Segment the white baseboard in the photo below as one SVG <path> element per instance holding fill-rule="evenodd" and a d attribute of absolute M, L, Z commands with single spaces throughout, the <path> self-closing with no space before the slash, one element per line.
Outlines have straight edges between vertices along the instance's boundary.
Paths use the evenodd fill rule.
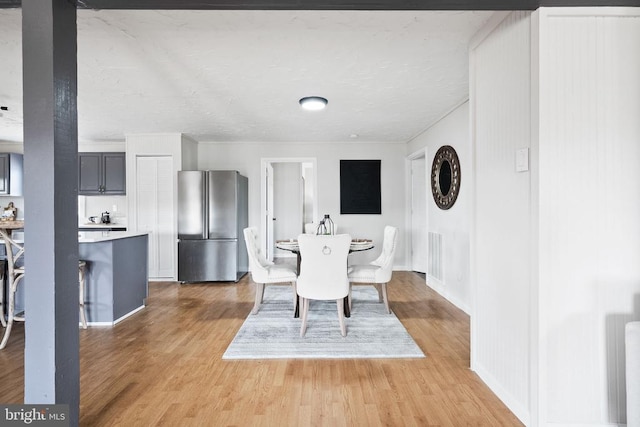
<path fill-rule="evenodd" d="M 96 327 L 112 327 L 116 325 L 118 323 L 122 321 L 136 313 L 145 308 L 145 305 L 142 305 L 112 322 L 87 322 L 88 327 L 89 326 Z"/>
<path fill-rule="evenodd" d="M 443 283 L 436 279 L 431 276 L 427 276 L 427 286 L 434 290 L 441 296 L 468 315 L 470 315 L 471 311 L 469 305 L 450 293 L 444 283 Z"/>
<path fill-rule="evenodd" d="M 472 369 L 491 390 L 514 414 L 525 426 L 530 425 L 530 414 L 528 409 L 514 398 L 508 391 L 504 389 L 500 383 L 485 369 L 472 361 Z"/>
<path fill-rule="evenodd" d="M 571 423 L 573 424 L 563 423 L 547 423 L 542 425 L 544 425 L 547 427 L 626 427 L 628 424 L 611 423 L 595 424 Z"/>

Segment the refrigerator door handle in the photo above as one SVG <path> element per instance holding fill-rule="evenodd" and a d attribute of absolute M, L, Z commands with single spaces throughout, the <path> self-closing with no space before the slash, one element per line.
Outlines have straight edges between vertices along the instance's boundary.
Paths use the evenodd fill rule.
<path fill-rule="evenodd" d="M 203 219 L 204 219 L 203 223 L 204 231 L 204 239 L 209 239 L 209 212 L 210 206 L 209 208 L 210 203 L 209 198 L 209 182 L 205 173 L 203 178 L 204 182 L 204 192 L 203 196 L 205 201 L 204 206 L 204 215 Z"/>

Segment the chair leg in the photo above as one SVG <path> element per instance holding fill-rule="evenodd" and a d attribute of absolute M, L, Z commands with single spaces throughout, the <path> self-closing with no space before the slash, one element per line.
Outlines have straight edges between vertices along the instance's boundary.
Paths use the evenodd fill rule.
<path fill-rule="evenodd" d="M 79 292 L 80 318 L 83 329 L 87 329 L 87 324 L 85 302 L 84 293 L 85 295 L 85 275 L 86 263 L 79 263 Z"/>
<path fill-rule="evenodd" d="M 13 315 L 11 307 L 9 307 L 9 311 L 8 318 L 6 324 L 6 326 L 2 340 L 0 344 L 0 349 L 4 349 L 7 343 L 9 336 L 11 332 L 13 321 Z"/>
<path fill-rule="evenodd" d="M 337 299 L 336 302 L 337 306 L 338 318 L 340 324 L 341 334 L 343 337 L 346 336 L 346 328 L 344 316 L 344 300 L 342 299 Z"/>
<path fill-rule="evenodd" d="M 307 319 L 308 312 L 309 308 L 309 299 L 301 297 L 300 299 L 302 308 L 302 320 L 300 333 L 300 337 L 304 337 L 305 333 L 306 333 Z"/>
<path fill-rule="evenodd" d="M 3 338 L 0 344 L 0 349 L 4 349 L 7 343 L 9 336 L 11 332 L 15 314 L 15 294 L 17 289 L 17 285 L 21 277 L 18 277 L 10 287 L 9 291 L 9 295 L 8 316 L 5 330 Z"/>
<path fill-rule="evenodd" d="M 0 322 L 4 328 L 8 325 L 5 319 L 4 308 L 5 303 L 4 300 L 4 292 L 5 294 L 4 285 L 4 280 L 0 286 Z"/>
<path fill-rule="evenodd" d="M 352 309 L 352 285 L 353 284 L 349 283 L 349 287 L 348 300 L 349 311 L 353 310 Z"/>
<path fill-rule="evenodd" d="M 5 293 L 6 273 L 6 261 L 0 259 L 0 322 L 4 328 L 7 324 L 5 318 L 5 302 L 4 297 Z"/>
<path fill-rule="evenodd" d="M 297 287 L 295 280 L 294 282 L 291 282 L 293 294 L 293 298 L 294 308 L 294 310 L 298 302 Z"/>
<path fill-rule="evenodd" d="M 382 286 L 378 283 L 373 283 L 373 285 L 376 289 L 378 293 L 379 298 L 379 302 L 383 302 L 383 293 L 381 287 Z"/>
<path fill-rule="evenodd" d="M 381 287 L 383 299 L 387 313 L 391 313 L 390 309 L 389 304 L 387 293 L 387 283 L 383 283 L 382 285 L 381 283 Z"/>
<path fill-rule="evenodd" d="M 262 283 L 256 283 L 256 289 L 254 306 L 251 313 L 255 315 L 258 311 L 262 301 L 264 292 L 264 284 Z"/>

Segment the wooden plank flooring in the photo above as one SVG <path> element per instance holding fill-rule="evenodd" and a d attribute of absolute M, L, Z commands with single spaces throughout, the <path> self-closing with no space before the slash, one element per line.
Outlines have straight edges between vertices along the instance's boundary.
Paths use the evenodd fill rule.
<path fill-rule="evenodd" d="M 464 426 L 521 426 L 520 422 L 489 390 L 469 368 L 469 317 L 425 286 L 423 276 L 409 272 L 395 272 L 387 291 L 392 309 L 427 356 L 423 359 L 225 361 L 220 358 L 252 308 L 253 285 L 247 275 L 237 284 L 179 284 L 172 282 L 151 282 L 148 307 L 113 328 L 95 327 L 80 331 L 81 355 L 81 426 Z M 0 352 L 0 403 L 21 403 L 23 399 L 23 362 L 24 328 L 20 323 L 13 331 L 6 349 Z"/>

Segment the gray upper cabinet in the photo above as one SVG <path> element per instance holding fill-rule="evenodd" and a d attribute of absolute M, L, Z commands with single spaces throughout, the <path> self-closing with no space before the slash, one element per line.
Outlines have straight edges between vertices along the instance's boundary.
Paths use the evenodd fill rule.
<path fill-rule="evenodd" d="M 0 195 L 23 196 L 23 155 L 15 153 L 0 153 Z"/>
<path fill-rule="evenodd" d="M 126 195 L 126 158 L 124 152 L 87 152 L 85 153 L 79 153 L 78 158 L 79 169 L 78 174 L 79 179 L 78 194 L 83 195 Z"/>

